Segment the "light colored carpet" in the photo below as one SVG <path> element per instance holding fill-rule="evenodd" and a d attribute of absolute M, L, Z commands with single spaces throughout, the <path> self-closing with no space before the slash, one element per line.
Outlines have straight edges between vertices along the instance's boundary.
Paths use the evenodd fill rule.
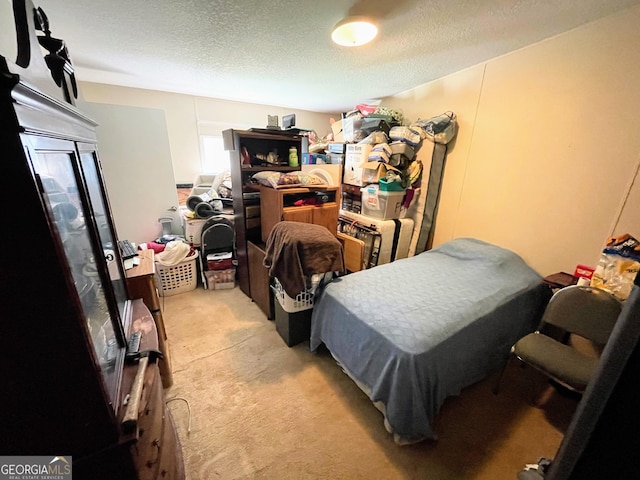
<path fill-rule="evenodd" d="M 327 351 L 311 353 L 306 342 L 289 349 L 259 308 L 236 287 L 232 290 L 208 291 L 200 287 L 194 291 L 164 298 L 164 315 L 173 361 L 174 385 L 165 391 L 167 398 L 180 397 L 187 399 L 191 409 L 191 433 L 187 432 L 188 419 L 186 403 L 179 401 L 169 402 L 182 444 L 187 480 L 224 479 L 474 479 L 491 480 L 514 479 L 525 464 L 554 456 L 576 405 L 576 400 L 559 394 L 541 382 L 532 370 L 519 368 L 516 362 L 508 369 L 499 395 L 493 395 L 494 375 L 446 401 L 435 423 L 438 440 L 402 447 L 395 444 L 384 428 L 382 415 L 355 384 L 341 370 Z M 543 391 L 535 407 L 530 404 L 536 391 Z"/>

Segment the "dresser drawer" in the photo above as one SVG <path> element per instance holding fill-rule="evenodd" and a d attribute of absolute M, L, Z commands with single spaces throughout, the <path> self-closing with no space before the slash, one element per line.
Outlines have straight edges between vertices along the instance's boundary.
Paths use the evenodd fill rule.
<path fill-rule="evenodd" d="M 173 419 L 170 410 L 165 406 L 165 418 L 163 436 L 161 447 L 161 455 L 157 478 L 160 480 L 176 480 L 183 479 L 185 475 L 181 447 Z"/>
<path fill-rule="evenodd" d="M 163 449 L 164 421 L 165 407 L 163 397 L 162 385 L 157 365 L 148 365 L 147 374 L 153 377 L 153 381 L 145 384 L 145 389 L 139 412 L 138 423 L 138 436 L 137 441 L 132 447 L 132 452 L 140 480 L 153 480 L 157 478 L 161 454 Z"/>

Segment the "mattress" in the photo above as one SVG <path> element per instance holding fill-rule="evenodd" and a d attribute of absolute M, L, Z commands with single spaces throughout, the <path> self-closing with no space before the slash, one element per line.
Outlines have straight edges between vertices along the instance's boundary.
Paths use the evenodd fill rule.
<path fill-rule="evenodd" d="M 432 424 L 444 400 L 485 377 L 502 366 L 507 359 L 511 345 L 522 336 L 535 330 L 551 293 L 540 276 L 513 252 L 478 240 L 457 239 L 415 256 L 337 278 L 316 296 L 312 317 L 310 348 L 313 352 L 323 343 L 345 371 L 383 412 L 385 426 L 399 445 L 436 438 Z"/>
<path fill-rule="evenodd" d="M 405 218 L 393 220 L 382 220 L 356 213 L 344 210 L 340 210 L 340 216 L 350 219 L 361 225 L 370 227 L 380 234 L 381 238 L 379 248 L 377 255 L 377 265 L 385 264 L 395 260 L 407 257 L 413 231 L 414 221 L 409 218 Z M 343 233 L 348 233 L 343 230 Z"/>

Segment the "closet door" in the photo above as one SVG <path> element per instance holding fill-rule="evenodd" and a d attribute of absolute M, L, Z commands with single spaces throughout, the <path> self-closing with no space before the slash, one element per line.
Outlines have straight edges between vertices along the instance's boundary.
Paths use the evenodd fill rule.
<path fill-rule="evenodd" d="M 172 234 L 184 234 L 178 209 L 178 200 L 166 119 L 163 111 L 155 109 L 137 107 L 81 102 L 79 106 L 83 112 L 98 123 L 96 130 L 102 172 L 109 192 L 110 206 L 119 238 L 126 239 L 137 244 L 154 240 L 162 234 L 162 227 L 159 219 L 172 219 Z M 182 183 L 193 179 L 181 179 Z"/>

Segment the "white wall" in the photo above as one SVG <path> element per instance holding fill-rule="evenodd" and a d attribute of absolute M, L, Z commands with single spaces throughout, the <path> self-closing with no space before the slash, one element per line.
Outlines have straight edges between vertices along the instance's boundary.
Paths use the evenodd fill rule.
<path fill-rule="evenodd" d="M 456 237 L 472 236 L 513 249 L 543 275 L 562 270 L 572 273 L 576 264 L 595 265 L 607 236 L 629 233 L 640 239 L 640 178 L 633 183 L 640 160 L 640 28 L 640 5 L 626 11 L 384 100 L 383 104 L 403 111 L 408 119 L 428 118 L 450 110 L 457 114 L 460 128 L 457 138 L 448 155 L 434 238 L 434 246 Z"/>
<path fill-rule="evenodd" d="M 80 101 L 77 106 L 99 124 L 97 128 L 98 150 L 117 233 L 120 239 L 127 239 L 138 244 L 156 239 L 163 233 L 159 218 L 172 218 L 172 233 L 180 233 L 180 220 L 177 213 L 178 202 L 171 162 L 165 116 L 163 110 L 128 106 L 98 104 Z"/>
<path fill-rule="evenodd" d="M 267 106 L 155 91 L 91 83 L 81 82 L 79 87 L 85 101 L 105 104 L 124 105 L 164 110 L 175 183 L 192 183 L 201 172 L 199 134 L 218 135 L 221 131 L 229 128 L 246 129 L 254 127 L 263 128 L 267 125 L 267 115 L 278 115 L 281 123 L 282 116 L 292 113 L 296 113 L 296 125 L 301 128 L 315 130 L 321 137 L 330 132 L 329 115 L 299 110 L 284 109 L 280 107 Z"/>

